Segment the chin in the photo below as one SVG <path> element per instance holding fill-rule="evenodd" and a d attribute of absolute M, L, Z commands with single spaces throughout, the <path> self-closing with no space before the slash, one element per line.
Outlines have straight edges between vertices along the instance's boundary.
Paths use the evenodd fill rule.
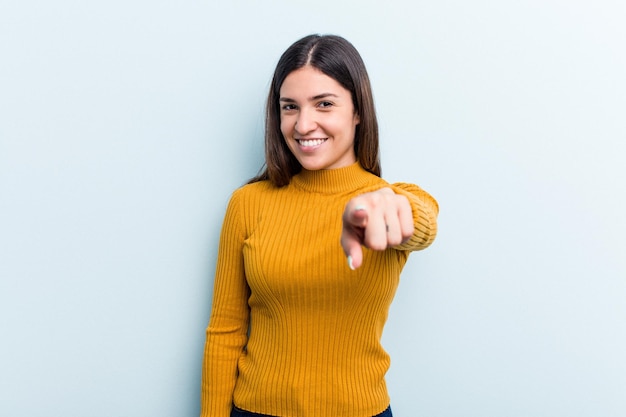
<path fill-rule="evenodd" d="M 305 169 L 311 171 L 319 170 L 323 169 L 327 169 L 328 164 L 323 163 L 325 162 L 320 161 L 302 160 L 298 160 L 298 161 L 304 170 Z"/>
<path fill-rule="evenodd" d="M 325 169 L 327 169 L 327 167 L 322 165 L 312 164 L 301 164 L 302 168 L 309 171 L 315 171 Z"/>

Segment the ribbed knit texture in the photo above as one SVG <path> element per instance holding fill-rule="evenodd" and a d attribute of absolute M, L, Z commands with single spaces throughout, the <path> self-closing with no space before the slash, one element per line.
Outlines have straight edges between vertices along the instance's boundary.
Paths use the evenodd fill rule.
<path fill-rule="evenodd" d="M 384 378 L 391 361 L 380 344 L 384 323 L 409 251 L 422 249 L 430 245 L 436 234 L 437 202 L 414 184 L 393 184 L 390 188 L 409 197 L 413 209 L 415 232 L 413 237 L 400 247 L 383 251 L 364 250 L 363 266 L 354 271 L 349 269 L 340 242 L 342 212 L 351 197 L 389 185 L 382 179 L 364 171 L 358 163 L 338 170 L 305 171 L 295 176 L 287 187 L 277 188 L 267 181 L 246 185 L 233 193 L 223 224 L 216 270 L 212 314 L 208 328 L 202 379 L 202 417 L 228 417 L 233 403 L 238 407 L 249 411 L 281 417 L 371 417 L 383 411 L 390 403 Z"/>

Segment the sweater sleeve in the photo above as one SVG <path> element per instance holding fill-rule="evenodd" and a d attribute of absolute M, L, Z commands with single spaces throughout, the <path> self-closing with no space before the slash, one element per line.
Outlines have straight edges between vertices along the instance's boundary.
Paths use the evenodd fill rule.
<path fill-rule="evenodd" d="M 410 251 L 415 251 L 422 250 L 431 245 L 435 238 L 437 233 L 437 219 L 439 208 L 437 201 L 429 194 L 418 186 L 413 184 L 405 183 L 394 183 L 391 186 L 395 193 L 404 195 L 408 198 L 412 208 L 414 224 L 414 234 L 408 241 L 396 247 L 396 249 Z"/>
<path fill-rule="evenodd" d="M 220 237 L 213 293 L 213 301 L 210 321 L 207 329 L 202 372 L 201 395 L 201 417 L 230 417 L 234 389 L 237 376 L 237 364 L 247 342 L 249 315 L 248 301 L 249 288 L 246 282 L 242 250 L 245 237 L 245 230 L 239 196 L 235 191 L 228 205 Z"/>

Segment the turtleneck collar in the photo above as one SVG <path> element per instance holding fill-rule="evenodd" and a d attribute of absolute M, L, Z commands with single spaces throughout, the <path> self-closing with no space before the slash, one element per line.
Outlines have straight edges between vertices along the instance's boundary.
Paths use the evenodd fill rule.
<path fill-rule="evenodd" d="M 290 185 L 303 190 L 323 194 L 338 194 L 344 192 L 348 192 L 362 187 L 371 181 L 372 174 L 364 170 L 358 162 L 348 166 L 336 169 L 329 169 L 310 171 L 304 169 L 292 178 Z"/>

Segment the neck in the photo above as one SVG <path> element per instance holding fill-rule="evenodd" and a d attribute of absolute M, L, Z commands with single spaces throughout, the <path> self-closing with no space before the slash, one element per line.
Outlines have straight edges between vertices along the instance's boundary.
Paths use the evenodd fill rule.
<path fill-rule="evenodd" d="M 358 162 L 345 167 L 334 169 L 316 170 L 312 171 L 304 169 L 292 178 L 291 184 L 295 187 L 311 192 L 315 192 L 325 194 L 334 194 L 353 190 L 362 186 L 367 182 L 370 175 L 373 175 L 364 170 Z"/>

